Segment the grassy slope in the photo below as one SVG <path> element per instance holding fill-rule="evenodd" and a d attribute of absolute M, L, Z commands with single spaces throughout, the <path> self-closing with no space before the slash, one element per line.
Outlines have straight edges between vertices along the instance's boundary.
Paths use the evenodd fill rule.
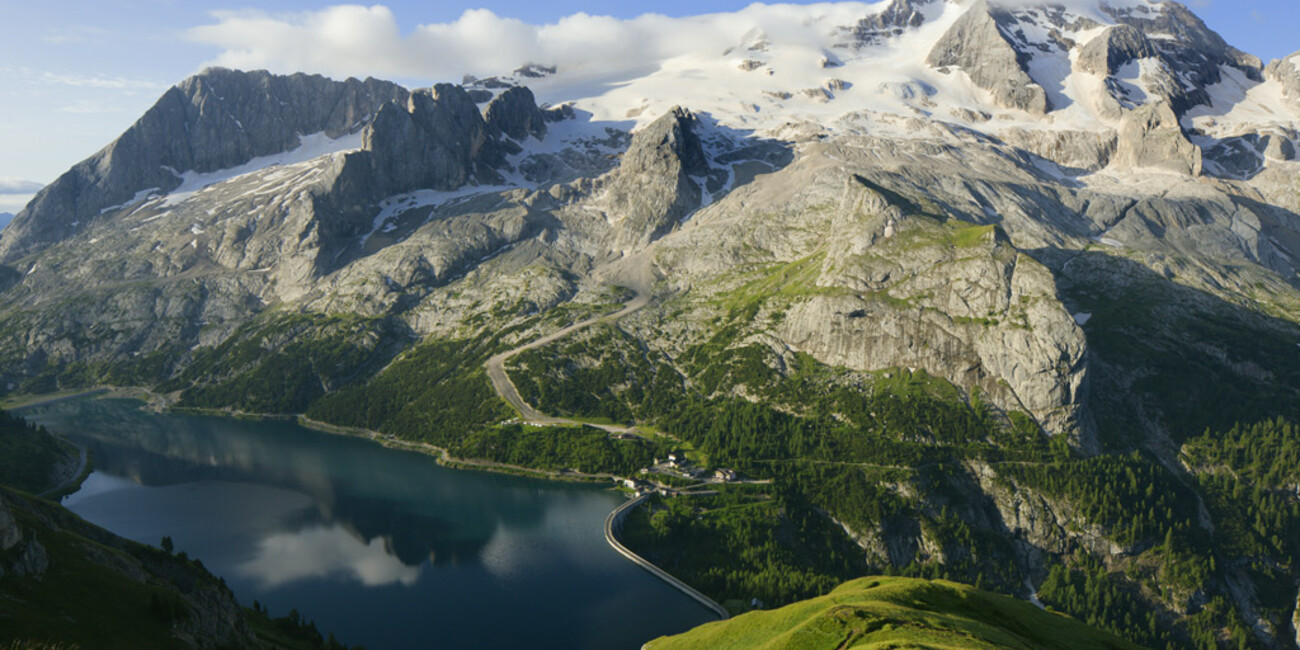
<path fill-rule="evenodd" d="M 799 602 L 776 610 L 752 612 L 732 619 L 703 625 L 681 635 L 660 638 L 647 645 L 648 650 L 726 649 L 765 650 L 834 650 L 842 648 L 1000 648 L 1069 650 L 1074 648 L 1095 650 L 1139 648 L 1127 642 L 1090 628 L 1074 619 L 1039 609 L 1026 602 L 952 582 L 890 577 L 859 579 L 843 584 L 828 595 Z"/>
<path fill-rule="evenodd" d="M 109 536 L 54 505 L 0 488 L 25 536 L 34 536 L 48 553 L 49 567 L 42 577 L 7 576 L 0 584 L 0 641 L 19 639 L 63 642 L 86 648 L 171 648 L 184 646 L 172 636 L 169 614 L 157 610 L 155 600 L 185 608 L 173 582 L 154 572 L 165 566 L 175 574 L 171 578 L 214 593 L 224 590 L 211 575 L 154 549 Z M 130 574 L 149 576 L 142 581 L 130 578 Z"/>

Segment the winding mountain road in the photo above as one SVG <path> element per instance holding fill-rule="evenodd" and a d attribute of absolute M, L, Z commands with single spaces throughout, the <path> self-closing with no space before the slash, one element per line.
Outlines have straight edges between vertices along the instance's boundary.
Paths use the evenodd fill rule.
<path fill-rule="evenodd" d="M 549 344 L 596 324 L 616 321 L 645 307 L 651 300 L 649 289 L 633 287 L 634 297 L 617 312 L 580 321 L 513 349 L 497 354 L 486 361 L 485 368 L 496 393 L 518 411 L 525 422 L 538 425 L 567 425 L 584 424 L 615 433 L 635 433 L 632 428 L 616 425 L 581 423 L 575 420 L 550 416 L 536 410 L 522 398 L 505 369 L 506 361 L 525 351 Z"/>
<path fill-rule="evenodd" d="M 505 369 L 506 362 L 522 352 L 546 345 L 596 324 L 615 322 L 647 306 L 651 300 L 649 266 L 644 259 L 630 261 L 633 272 L 627 283 L 635 295 L 619 311 L 578 322 L 522 345 L 489 358 L 485 363 L 485 368 L 496 393 L 518 411 L 525 422 L 538 425 L 582 425 L 593 426 L 612 433 L 638 433 L 631 428 L 617 425 L 583 423 L 575 420 L 550 416 L 539 412 L 523 399 Z M 630 499 L 610 513 L 605 521 L 605 536 L 607 541 L 619 554 L 698 602 L 722 619 L 730 617 L 728 611 L 716 602 L 643 558 L 621 543 L 617 533 L 626 514 L 648 499 L 649 494 Z"/>

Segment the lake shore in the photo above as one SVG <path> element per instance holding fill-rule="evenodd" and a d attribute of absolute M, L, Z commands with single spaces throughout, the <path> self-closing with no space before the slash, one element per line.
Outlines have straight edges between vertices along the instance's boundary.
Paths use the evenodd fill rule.
<path fill-rule="evenodd" d="M 593 474 L 568 470 L 564 471 L 547 470 L 480 459 L 454 457 L 447 449 L 431 444 L 400 439 L 390 435 L 367 429 L 337 425 L 308 418 L 304 413 L 260 413 L 229 409 L 200 408 L 176 406 L 174 396 L 164 395 L 143 387 L 97 386 L 88 388 L 44 394 L 21 395 L 0 400 L 0 408 L 13 411 L 50 405 L 69 400 L 90 398 L 101 399 L 129 399 L 144 402 L 146 409 L 159 413 L 169 413 L 253 420 L 295 422 L 307 429 L 327 434 L 366 438 L 386 447 L 416 452 L 433 456 L 439 464 L 452 468 L 482 471 L 549 480 L 590 483 L 619 482 L 624 478 L 611 474 Z"/>
<path fill-rule="evenodd" d="M 415 452 L 433 457 L 438 464 L 453 469 L 473 470 L 553 481 L 588 483 L 612 483 L 614 488 L 622 491 L 621 483 L 625 478 L 611 474 L 591 474 L 582 472 L 545 470 L 479 459 L 456 458 L 445 448 L 427 443 L 400 439 L 374 430 L 338 425 L 312 419 L 303 414 L 283 413 L 279 414 L 253 413 L 231 409 L 176 407 L 173 398 L 142 387 L 119 387 L 101 386 L 78 391 L 67 391 L 55 394 L 23 396 L 18 409 L 49 405 L 76 399 L 128 399 L 142 402 L 145 409 L 154 412 L 249 420 L 292 422 L 304 428 L 318 433 L 371 440 L 386 448 Z M 695 600 L 721 618 L 727 618 L 727 610 L 708 597 L 634 553 L 620 542 L 610 523 L 617 522 L 641 500 L 633 499 L 621 505 L 609 514 L 605 527 L 605 539 L 613 549 L 626 559 Z M 80 448 L 83 461 L 74 484 L 66 482 L 56 488 L 59 497 L 75 491 L 92 470 L 84 448 Z"/>

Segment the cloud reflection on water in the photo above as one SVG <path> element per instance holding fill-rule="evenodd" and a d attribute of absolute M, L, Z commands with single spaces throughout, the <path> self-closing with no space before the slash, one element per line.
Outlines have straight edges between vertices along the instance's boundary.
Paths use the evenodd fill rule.
<path fill-rule="evenodd" d="M 258 581 L 264 589 L 273 589 L 302 580 L 332 578 L 354 579 L 369 588 L 397 584 L 411 586 L 417 582 L 423 566 L 408 566 L 390 552 L 384 539 L 375 538 L 366 543 L 339 525 L 308 527 L 295 532 L 281 532 L 270 535 L 259 542 L 254 558 L 235 568 L 241 575 Z"/>

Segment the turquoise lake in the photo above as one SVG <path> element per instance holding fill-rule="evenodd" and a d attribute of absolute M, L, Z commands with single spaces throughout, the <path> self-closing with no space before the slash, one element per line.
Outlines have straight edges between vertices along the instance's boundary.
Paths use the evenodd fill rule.
<path fill-rule="evenodd" d="M 157 546 L 164 535 L 226 581 L 245 606 L 259 600 L 278 616 L 294 608 L 343 642 L 376 650 L 419 648 L 500 648 L 633 649 L 656 636 L 677 633 L 715 618 L 702 606 L 620 557 L 603 539 L 603 521 L 625 497 L 605 486 L 578 485 L 440 467 L 427 455 L 389 449 L 368 440 L 313 432 L 295 424 L 151 413 L 130 400 L 74 400 L 21 410 L 21 414 L 92 450 L 95 472 L 63 504 L 87 520 L 125 537 Z"/>

